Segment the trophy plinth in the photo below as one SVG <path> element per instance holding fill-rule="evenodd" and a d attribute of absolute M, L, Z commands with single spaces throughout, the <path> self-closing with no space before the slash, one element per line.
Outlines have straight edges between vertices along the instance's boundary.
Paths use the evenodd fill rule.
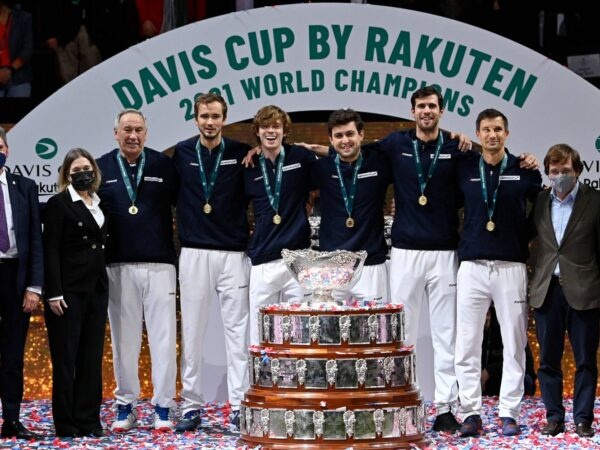
<path fill-rule="evenodd" d="M 338 250 L 330 252 L 322 252 L 311 250 L 292 250 L 284 249 L 281 254 L 289 271 L 304 289 L 312 292 L 310 304 L 342 304 L 342 301 L 338 301 L 332 296 L 332 291 L 346 289 L 353 286 L 360 277 L 367 254 L 365 251 L 352 252 L 343 250 Z"/>
<path fill-rule="evenodd" d="M 240 445 L 268 450 L 284 450 L 299 448 L 306 450 L 383 449 L 403 449 L 426 448 L 429 444 L 425 437 L 426 409 L 416 382 L 416 358 L 413 347 L 404 345 L 404 306 L 397 304 L 339 304 L 333 297 L 332 290 L 348 289 L 359 279 L 367 252 L 334 251 L 330 252 L 282 250 L 282 257 L 293 276 L 313 296 L 310 301 L 278 303 L 261 307 L 258 313 L 258 344 L 249 348 L 248 372 L 250 387 L 245 394 L 240 407 Z"/>

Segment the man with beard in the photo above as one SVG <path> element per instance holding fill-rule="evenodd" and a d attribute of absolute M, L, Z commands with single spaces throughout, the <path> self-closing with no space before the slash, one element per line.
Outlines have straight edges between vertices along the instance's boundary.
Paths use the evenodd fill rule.
<path fill-rule="evenodd" d="M 176 432 L 195 430 L 201 424 L 202 386 L 202 352 L 211 303 L 218 300 L 224 327 L 227 362 L 227 379 L 229 398 L 232 410 L 229 419 L 231 427 L 239 431 L 239 407 L 247 385 L 247 345 L 249 263 L 245 254 L 248 237 L 248 226 L 246 216 L 247 202 L 244 198 L 244 182 L 242 161 L 250 146 L 222 137 L 222 129 L 227 117 L 227 104 L 220 95 L 210 93 L 199 96 L 195 101 L 195 122 L 200 134 L 177 144 L 173 158 L 181 183 L 177 204 L 177 227 L 182 248 L 179 263 L 179 273 L 182 321 L 182 352 L 181 365 L 183 416 L 176 425 Z"/>
<path fill-rule="evenodd" d="M 421 308 L 428 308 L 433 351 L 435 388 L 434 399 L 437 414 L 433 427 L 434 431 L 455 432 L 460 427 L 451 410 L 456 406 L 458 392 L 454 368 L 454 351 L 456 320 L 456 274 L 458 266 L 456 252 L 458 241 L 458 210 L 460 206 L 460 199 L 456 177 L 456 165 L 466 155 L 459 150 L 459 141 L 439 129 L 439 121 L 444 112 L 443 97 L 436 88 L 429 86 L 415 91 L 411 97 L 411 110 L 416 126 L 414 130 L 393 132 L 378 144 L 389 157 L 393 170 L 395 213 L 392 229 L 392 245 L 390 267 L 390 296 L 393 303 L 403 303 L 406 322 L 406 345 L 416 345 Z"/>

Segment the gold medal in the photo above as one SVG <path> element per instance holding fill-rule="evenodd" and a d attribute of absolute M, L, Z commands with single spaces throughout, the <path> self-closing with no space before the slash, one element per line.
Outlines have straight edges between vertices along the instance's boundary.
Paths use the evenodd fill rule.
<path fill-rule="evenodd" d="M 495 227 L 495 223 L 491 220 L 490 220 L 486 223 L 486 227 L 487 231 L 491 232 L 494 231 Z"/>
<path fill-rule="evenodd" d="M 346 227 L 351 228 L 353 228 L 355 226 L 355 222 L 353 218 L 352 217 L 348 217 L 346 220 L 345 225 L 346 223 Z"/>
<path fill-rule="evenodd" d="M 128 212 L 132 215 L 136 215 L 138 213 L 138 209 L 137 206 L 133 205 L 129 207 Z"/>
<path fill-rule="evenodd" d="M 426 196 L 425 195 L 421 195 L 418 199 L 418 201 L 419 205 L 424 206 L 427 204 L 428 200 Z"/>
<path fill-rule="evenodd" d="M 212 211 L 212 206 L 207 202 L 203 207 L 203 212 L 206 214 L 210 214 Z"/>
<path fill-rule="evenodd" d="M 281 216 L 279 214 L 275 214 L 273 217 L 273 222 L 275 225 L 279 225 L 281 222 Z"/>

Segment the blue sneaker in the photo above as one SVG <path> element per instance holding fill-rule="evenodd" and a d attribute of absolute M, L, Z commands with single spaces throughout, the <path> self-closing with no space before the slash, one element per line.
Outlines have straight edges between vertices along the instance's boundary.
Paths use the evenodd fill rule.
<path fill-rule="evenodd" d="M 111 431 L 119 433 L 126 432 L 133 428 L 138 426 L 137 417 L 137 411 L 133 408 L 132 404 L 117 404 L 117 410 L 116 419 L 111 426 Z"/>
<path fill-rule="evenodd" d="M 175 426 L 175 431 L 180 432 L 193 431 L 200 427 L 201 423 L 201 410 L 192 410 L 185 413 Z"/>
<path fill-rule="evenodd" d="M 154 408 L 155 409 L 154 416 L 154 429 L 160 431 L 171 431 L 174 426 L 171 420 L 170 415 L 170 409 L 166 407 L 162 407 L 156 404 Z"/>
<path fill-rule="evenodd" d="M 232 410 L 230 414 L 229 415 L 229 422 L 231 431 L 239 432 L 240 430 L 240 411 L 238 410 Z"/>

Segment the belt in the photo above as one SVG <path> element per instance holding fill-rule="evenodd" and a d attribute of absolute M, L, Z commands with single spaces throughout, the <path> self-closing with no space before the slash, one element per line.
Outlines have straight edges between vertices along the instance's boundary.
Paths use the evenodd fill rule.
<path fill-rule="evenodd" d="M 18 258 L 0 258 L 0 264 L 5 263 L 17 262 L 18 260 Z"/>
<path fill-rule="evenodd" d="M 554 275 L 552 277 L 552 281 L 556 283 L 561 286 L 562 286 L 563 283 L 562 278 L 563 277 Z"/>

